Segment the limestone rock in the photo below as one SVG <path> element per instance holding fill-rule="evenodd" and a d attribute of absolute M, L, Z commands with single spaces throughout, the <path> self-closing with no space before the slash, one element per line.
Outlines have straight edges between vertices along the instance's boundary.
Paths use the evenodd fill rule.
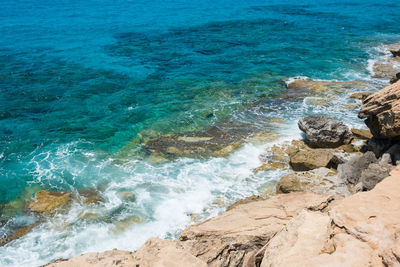
<path fill-rule="evenodd" d="M 366 192 L 361 192 L 344 199 L 330 211 L 330 215 L 336 225 L 342 228 L 351 235 L 369 246 L 380 256 L 383 262 L 379 265 L 392 266 L 398 266 L 400 255 L 400 196 L 397 191 L 400 187 L 400 169 L 398 166 L 389 176 L 375 186 L 373 190 Z M 375 264 L 371 266 L 380 266 Z"/>
<path fill-rule="evenodd" d="M 365 169 L 372 163 L 376 162 L 377 160 L 374 154 L 374 153 L 370 151 L 362 155 L 355 155 L 350 158 L 348 162 L 345 163 L 338 166 L 338 176 L 344 181 L 351 184 L 356 184 L 358 183 L 360 178 L 361 172 Z"/>
<path fill-rule="evenodd" d="M 312 149 L 310 150 L 302 150 L 290 155 L 290 164 L 293 170 L 298 171 L 305 171 L 314 169 L 322 167 L 328 167 L 333 157 L 333 151 L 328 149 Z"/>
<path fill-rule="evenodd" d="M 400 137 L 400 82 L 397 82 L 371 95 L 365 99 L 358 115 L 360 119 L 366 118 L 365 123 L 370 128 L 371 132 L 375 137 L 393 139 Z"/>
<path fill-rule="evenodd" d="M 373 137 L 369 129 L 360 129 L 352 128 L 351 131 L 354 136 L 360 139 L 369 139 Z"/>
<path fill-rule="evenodd" d="M 279 182 L 277 183 L 276 188 L 277 193 L 282 193 L 299 192 L 310 191 L 323 194 L 328 194 L 349 195 L 350 193 L 348 189 L 346 184 L 336 175 L 336 173 L 326 168 L 319 168 L 311 171 L 301 172 L 297 172 L 291 173 L 280 178 Z"/>
<path fill-rule="evenodd" d="M 58 191 L 58 192 L 54 191 L 42 190 L 37 192 L 35 198 L 27 203 L 27 207 L 29 210 L 47 215 L 55 213 L 59 209 L 65 208 L 70 202 L 72 198 L 71 193 L 67 192 Z"/>
<path fill-rule="evenodd" d="M 246 264 L 253 261 L 256 253 L 260 249 L 278 232 L 279 232 L 290 219 L 297 216 L 299 212 L 305 208 L 314 210 L 323 209 L 334 199 L 332 196 L 324 195 L 320 195 L 310 192 L 301 192 L 284 195 L 280 195 L 274 196 L 267 200 L 254 202 L 237 206 L 221 215 L 196 224 L 188 227 L 182 233 L 180 237 L 181 244 L 193 254 L 205 262 L 210 266 L 255 266 Z"/>
<path fill-rule="evenodd" d="M 301 131 L 305 132 L 308 140 L 311 147 L 320 148 L 334 148 L 339 146 L 350 142 L 352 136 L 350 131 L 348 127 L 341 122 L 337 120 L 328 117 L 322 116 L 309 116 L 299 120 L 298 125 Z"/>

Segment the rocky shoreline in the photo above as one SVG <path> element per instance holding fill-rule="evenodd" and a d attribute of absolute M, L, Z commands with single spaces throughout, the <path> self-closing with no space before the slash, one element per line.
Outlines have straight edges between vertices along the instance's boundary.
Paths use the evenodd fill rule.
<path fill-rule="evenodd" d="M 400 167 L 396 167 L 400 158 L 400 81 L 394 80 L 399 73 L 387 62 L 377 62 L 373 68 L 379 78 L 393 78 L 390 85 L 377 92 L 359 92 L 350 96 L 363 102 L 358 116 L 365 121 L 369 129 L 350 129 L 343 123 L 335 119 L 321 116 L 309 116 L 299 120 L 298 127 L 304 134 L 304 140 L 295 140 L 271 147 L 265 157 L 260 157 L 263 164 L 252 171 L 257 172 L 270 169 L 290 168 L 291 172 L 281 178 L 276 186 L 276 192 L 268 199 L 256 196 L 237 201 L 222 214 L 187 227 L 176 241 L 151 238 L 135 252 L 113 250 L 100 253 L 87 253 L 74 258 L 57 260 L 44 266 L 232 266 L 395 266 L 400 264 L 400 196 L 397 192 L 400 187 Z M 329 83 L 298 80 L 288 87 L 318 91 Z M 397 62 L 400 55 L 400 42 L 388 47 L 393 55 L 388 62 Z M 340 82 L 332 87 L 340 90 L 347 83 Z M 170 143 L 163 140 L 167 151 Z"/>

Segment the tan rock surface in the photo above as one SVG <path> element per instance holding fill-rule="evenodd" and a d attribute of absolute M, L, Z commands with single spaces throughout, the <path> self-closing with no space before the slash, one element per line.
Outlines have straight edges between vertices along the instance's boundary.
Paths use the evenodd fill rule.
<path fill-rule="evenodd" d="M 400 82 L 397 82 L 371 95 L 365 99 L 358 115 L 361 118 L 366 118 L 365 123 L 370 129 L 373 135 L 380 138 L 395 138 L 400 136 Z"/>
<path fill-rule="evenodd" d="M 310 192 L 304 192 L 285 195 L 274 196 L 267 200 L 240 205 L 218 216 L 188 227 L 181 234 L 180 239 L 184 247 L 191 251 L 193 255 L 198 257 L 206 262 L 211 266 L 254 266 L 249 263 L 254 261 L 253 257 L 277 232 L 279 232 L 290 219 L 297 216 L 300 211 L 306 208 L 311 209 L 323 209 L 333 200 L 332 196 L 324 195 L 320 195 Z M 246 261 L 249 265 L 245 265 Z"/>
<path fill-rule="evenodd" d="M 323 194 L 337 194 L 346 196 L 350 194 L 349 190 L 340 177 L 337 176 L 335 172 L 327 168 L 322 167 L 314 170 L 302 172 L 296 172 L 290 173 L 280 178 L 279 182 L 277 183 L 276 188 L 277 193 L 282 193 L 299 192 L 310 191 Z"/>
<path fill-rule="evenodd" d="M 333 150 L 327 149 L 312 149 L 308 150 L 301 150 L 297 152 L 290 155 L 290 164 L 293 170 L 298 171 L 305 171 L 328 166 L 333 157 Z"/>
<path fill-rule="evenodd" d="M 27 203 L 27 208 L 37 213 L 50 214 L 54 213 L 57 209 L 61 209 L 65 207 L 71 200 L 71 193 L 67 192 L 57 191 L 59 192 L 44 190 L 40 190 L 42 191 L 37 192 L 35 198 Z"/>

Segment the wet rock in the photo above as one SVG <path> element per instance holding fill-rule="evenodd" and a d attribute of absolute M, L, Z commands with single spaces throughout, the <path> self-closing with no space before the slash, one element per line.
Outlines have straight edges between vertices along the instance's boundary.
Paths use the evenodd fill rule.
<path fill-rule="evenodd" d="M 390 172 L 394 169 L 391 158 L 389 154 L 384 154 L 380 160 L 380 161 L 376 163 L 372 163 L 364 170 L 361 173 L 359 189 L 366 191 L 370 190 L 374 188 L 376 184 L 383 180 L 384 178 L 388 177 Z"/>
<path fill-rule="evenodd" d="M 18 239 L 23 236 L 30 232 L 33 228 L 40 224 L 40 222 L 36 222 L 28 225 L 18 227 L 11 232 L 9 233 L 4 233 L 3 236 L 0 236 L 0 247 L 3 246 L 12 241 Z"/>
<path fill-rule="evenodd" d="M 310 146 L 316 148 L 335 148 L 341 145 L 349 143 L 351 141 L 352 135 L 349 129 L 346 125 L 339 121 L 328 117 L 322 116 L 309 116 L 299 120 L 298 125 L 301 131 L 305 133 L 308 140 Z"/>
<path fill-rule="evenodd" d="M 284 169 L 288 167 L 288 165 L 281 162 L 273 162 L 271 163 L 264 163 L 260 166 L 252 170 L 255 174 L 256 173 L 263 171 L 270 170 L 280 169 Z"/>
<path fill-rule="evenodd" d="M 303 91 L 324 92 L 331 92 L 333 93 L 342 91 L 346 89 L 363 88 L 368 87 L 370 84 L 364 81 L 341 81 L 337 82 L 333 81 L 319 81 L 299 79 L 288 84 L 288 89 L 294 91 Z"/>
<path fill-rule="evenodd" d="M 65 208 L 69 204 L 71 200 L 71 193 L 67 192 L 57 191 L 59 192 L 44 190 L 40 190 L 42 191 L 37 192 L 35 198 L 27 203 L 27 208 L 32 211 L 46 215 L 49 215 L 54 213 L 58 210 Z"/>
<path fill-rule="evenodd" d="M 293 170 L 298 171 L 305 171 L 314 169 L 322 167 L 328 167 L 333 157 L 333 150 L 325 149 L 313 149 L 309 150 L 301 150 L 297 152 L 290 155 L 290 164 Z"/>
<path fill-rule="evenodd" d="M 331 100 L 322 98 L 314 98 L 307 101 L 307 103 L 311 105 L 318 106 L 329 106 L 332 102 Z"/>
<path fill-rule="evenodd" d="M 354 185 L 358 183 L 361 175 L 361 172 L 365 169 L 372 163 L 373 163 L 377 162 L 377 158 L 375 157 L 374 153 L 370 151 L 362 155 L 354 155 L 345 163 L 338 166 L 338 175 L 343 181 Z"/>
<path fill-rule="evenodd" d="M 358 115 L 360 119 L 366 118 L 365 122 L 374 136 L 378 138 L 393 139 L 400 137 L 400 82 L 397 82 L 371 95 L 365 99 Z"/>
<path fill-rule="evenodd" d="M 393 56 L 394 57 L 400 57 L 400 49 L 398 50 L 390 50 L 390 52 Z"/>
<path fill-rule="evenodd" d="M 351 131 L 353 135 L 354 136 L 360 139 L 369 139 L 373 137 L 372 134 L 369 129 L 360 129 L 352 128 Z"/>
<path fill-rule="evenodd" d="M 121 190 L 123 191 L 119 191 L 118 194 L 121 199 L 128 202 L 134 202 L 136 200 L 136 196 L 133 192 L 125 190 Z"/>
<path fill-rule="evenodd" d="M 346 184 L 345 184 L 341 178 L 337 176 L 335 172 L 327 168 L 320 168 L 309 171 L 303 172 L 299 172 L 291 173 L 280 178 L 276 188 L 277 193 L 281 193 L 300 192 L 310 191 L 323 194 L 331 194 L 348 195 L 350 194 Z"/>
<path fill-rule="evenodd" d="M 358 104 L 343 104 L 342 107 L 346 109 L 352 110 L 360 107 L 360 105 Z"/>
<path fill-rule="evenodd" d="M 390 84 L 393 84 L 400 80 L 400 71 L 399 73 L 395 73 L 397 74 L 392 78 L 390 80 Z"/>
<path fill-rule="evenodd" d="M 355 99 L 362 100 L 362 101 L 370 95 L 374 93 L 375 92 L 357 92 L 352 94 L 351 93 L 350 98 Z"/>

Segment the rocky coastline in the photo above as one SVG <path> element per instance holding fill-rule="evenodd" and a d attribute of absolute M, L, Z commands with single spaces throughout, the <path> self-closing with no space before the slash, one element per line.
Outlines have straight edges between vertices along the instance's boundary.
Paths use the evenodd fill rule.
<path fill-rule="evenodd" d="M 268 197 L 255 196 L 240 200 L 228 207 L 225 213 L 187 227 L 181 234 L 178 240 L 149 239 L 135 252 L 114 250 L 97 253 L 87 253 L 74 258 L 57 260 L 44 266 L 50 267 L 83 266 L 246 266 L 395 266 L 400 265 L 400 196 L 397 191 L 400 186 L 400 98 L 400 81 L 395 79 L 399 74 L 389 63 L 397 62 L 400 57 L 400 42 L 387 47 L 392 55 L 387 62 L 376 62 L 373 68 L 378 78 L 392 78 L 390 85 L 374 93 L 369 91 L 354 93 L 350 97 L 362 101 L 359 114 L 359 119 L 365 119 L 367 129 L 352 129 L 336 119 L 322 116 L 307 116 L 298 121 L 298 126 L 304 138 L 270 147 L 267 157 L 260 158 L 263 164 L 252 171 L 257 172 L 269 169 L 283 168 L 292 169 L 288 174 L 280 178 L 275 191 Z M 298 80 L 288 86 L 293 88 L 317 92 L 329 82 Z M 30 208 L 50 213 L 51 208 L 31 203 Z M 69 196 L 57 194 L 58 205 L 65 205 Z M 344 85 L 340 82 L 329 87 L 340 90 Z M 41 193 L 51 198 L 52 194 Z M 356 84 L 362 89 L 362 82 Z"/>

